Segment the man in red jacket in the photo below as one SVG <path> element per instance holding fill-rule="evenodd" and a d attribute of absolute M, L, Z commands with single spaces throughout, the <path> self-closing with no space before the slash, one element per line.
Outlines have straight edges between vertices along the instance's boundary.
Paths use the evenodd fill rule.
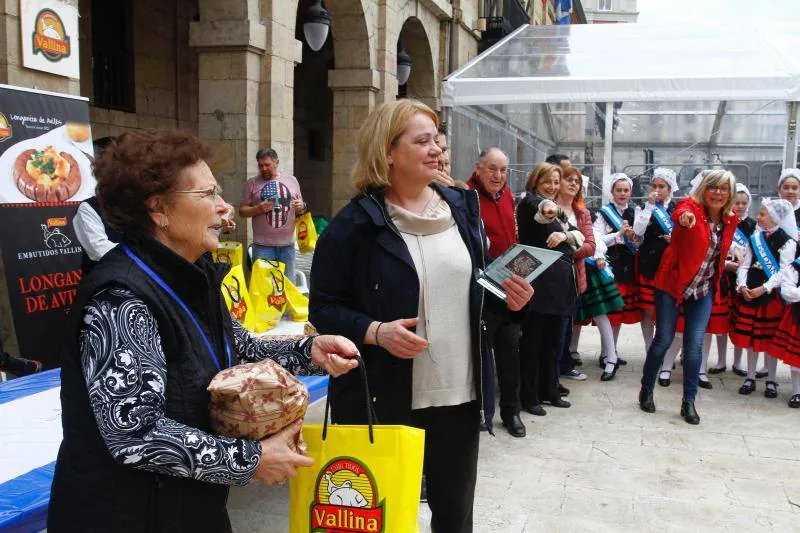
<path fill-rule="evenodd" d="M 494 147 L 482 151 L 475 166 L 475 171 L 466 185 L 478 192 L 482 220 L 490 243 L 488 256 L 492 259 L 496 258 L 517 242 L 515 222 L 514 203 L 511 191 L 506 182 L 508 167 L 508 158 L 504 152 L 498 148 Z M 488 331 L 494 351 L 500 390 L 500 413 L 503 424 L 513 437 L 524 437 L 527 431 L 520 418 L 519 388 L 520 384 L 519 355 L 520 325 L 507 318 L 487 324 Z"/>

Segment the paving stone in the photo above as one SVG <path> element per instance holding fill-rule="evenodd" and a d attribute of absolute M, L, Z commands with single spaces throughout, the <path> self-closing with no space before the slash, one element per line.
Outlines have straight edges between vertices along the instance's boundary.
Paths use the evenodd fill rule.
<path fill-rule="evenodd" d="M 585 328 L 580 341 L 587 381 L 563 380 L 570 391 L 571 409 L 546 408 L 547 416 L 520 415 L 527 428 L 527 438 L 512 438 L 495 418 L 495 437 L 482 433 L 474 511 L 475 533 L 605 532 L 634 531 L 639 532 L 800 531 L 800 412 L 786 407 L 791 380 L 784 364 L 779 367 L 780 398 L 773 400 L 763 398 L 763 379 L 758 382 L 759 392 L 746 398 L 737 393 L 742 379 L 729 372 L 710 377 L 714 390 L 699 390 L 696 404 L 702 420 L 700 426 L 687 425 L 679 416 L 682 387 L 682 368 L 678 364 L 670 387 L 656 387 L 657 413 L 649 414 L 639 410 L 637 399 L 644 357 L 639 327 L 625 326 L 620 337 L 621 352 L 630 363 L 620 369 L 614 382 L 599 382 L 601 371 L 595 362 L 600 340 L 595 328 Z M 236 531 L 286 532 L 288 520 L 288 488 L 254 485 L 232 489 L 229 504 L 232 522 Z M 430 509 L 421 503 L 418 521 L 420 533 L 429 533 Z M 310 408 L 308 421 L 319 422 L 323 413 L 321 403 Z M 733 359 L 729 348 L 728 368 Z"/>

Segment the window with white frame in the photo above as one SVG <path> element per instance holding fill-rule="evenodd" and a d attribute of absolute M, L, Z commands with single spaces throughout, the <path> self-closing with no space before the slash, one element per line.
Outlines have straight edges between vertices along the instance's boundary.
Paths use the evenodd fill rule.
<path fill-rule="evenodd" d="M 613 4 L 612 0 L 598 0 L 598 9 L 601 11 L 612 11 L 613 9 Z"/>

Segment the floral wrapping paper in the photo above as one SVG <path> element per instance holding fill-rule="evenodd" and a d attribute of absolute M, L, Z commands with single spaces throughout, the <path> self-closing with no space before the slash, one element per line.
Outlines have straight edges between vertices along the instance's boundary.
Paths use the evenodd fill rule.
<path fill-rule="evenodd" d="M 309 401 L 309 394 L 304 384 L 282 367 L 273 361 L 266 359 L 260 362 L 237 365 L 222 371 L 215 376 L 208 387 L 211 397 L 210 412 L 212 427 L 221 435 L 259 440 L 277 433 L 287 426 L 305 415 Z M 305 445 L 298 432 L 297 451 L 305 453 Z"/>

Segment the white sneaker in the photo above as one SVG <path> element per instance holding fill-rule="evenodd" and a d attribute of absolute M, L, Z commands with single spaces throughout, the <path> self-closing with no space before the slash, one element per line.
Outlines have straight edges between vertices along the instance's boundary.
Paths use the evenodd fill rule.
<path fill-rule="evenodd" d="M 586 374 L 576 369 L 572 369 L 567 373 L 561 376 L 574 380 L 579 381 L 583 381 L 587 379 Z"/>

